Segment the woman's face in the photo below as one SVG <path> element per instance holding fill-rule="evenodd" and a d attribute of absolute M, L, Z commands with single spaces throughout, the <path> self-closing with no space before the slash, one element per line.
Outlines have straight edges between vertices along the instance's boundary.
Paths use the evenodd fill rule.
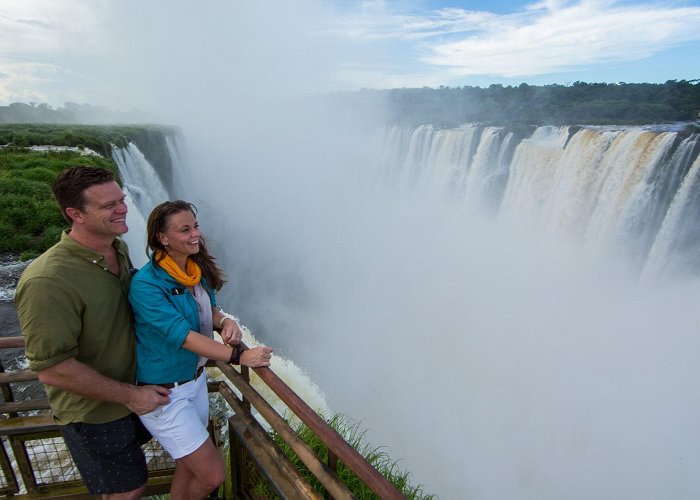
<path fill-rule="evenodd" d="M 191 211 L 187 210 L 183 210 L 168 217 L 165 231 L 159 234 L 160 241 L 166 248 L 168 253 L 174 260 L 180 264 L 186 261 L 187 256 L 199 253 L 199 239 L 201 234 L 197 220 Z"/>

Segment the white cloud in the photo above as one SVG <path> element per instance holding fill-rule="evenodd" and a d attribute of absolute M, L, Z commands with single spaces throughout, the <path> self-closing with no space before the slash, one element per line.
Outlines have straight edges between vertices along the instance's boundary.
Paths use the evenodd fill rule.
<path fill-rule="evenodd" d="M 0 72 L 3 76 L 0 80 L 0 101 L 9 102 L 40 102 L 55 101 L 55 88 L 59 82 L 64 82 L 61 96 L 69 100 L 80 95 L 78 88 L 85 79 L 85 54 L 95 55 L 99 52 L 101 31 L 104 27 L 101 7 L 104 3 L 99 1 L 84 2 L 73 0 L 57 2 L 50 0 L 1 0 L 0 7 Z"/>
<path fill-rule="evenodd" d="M 389 40 L 393 39 L 410 40 L 418 40 L 447 34 L 482 30 L 494 22 L 498 22 L 499 16 L 489 12 L 479 12 L 453 8 L 447 8 L 420 15 L 396 14 L 388 11 L 382 3 L 369 6 L 365 5 L 359 12 L 341 15 L 336 18 L 335 32 L 350 38 L 369 40 Z"/>
<path fill-rule="evenodd" d="M 342 20 L 343 25 L 352 25 L 344 34 L 369 40 L 390 40 L 411 43 L 415 60 L 424 63 L 422 73 L 427 74 L 439 67 L 443 77 L 446 70 L 453 75 L 489 75 L 507 77 L 546 74 L 603 63 L 643 59 L 668 48 L 690 41 L 700 40 L 700 7 L 682 7 L 659 3 L 626 3 L 610 0 L 584 0 L 576 2 L 560 0 L 546 0 L 525 6 L 521 12 L 502 15 L 453 8 L 412 15 L 390 13 L 381 3 Z M 417 73 L 415 66 L 410 71 Z"/>
<path fill-rule="evenodd" d="M 100 14 L 102 2 L 97 1 L 87 2 L 72 0 L 63 0 L 59 2 L 48 0 L 1 0 L 0 5 L 0 29 L 3 35 L 0 39 L 0 56 L 6 57 L 10 54 L 54 55 L 66 50 L 80 49 L 90 50 L 92 39 L 99 34 L 101 24 L 104 20 Z"/>
<path fill-rule="evenodd" d="M 54 75 L 58 72 L 60 72 L 60 68 L 50 64 L 22 63 L 17 63 L 13 64 L 3 64 L 0 76 L 0 101 L 9 102 L 45 102 L 46 96 L 41 92 L 36 90 L 42 80 L 51 79 L 50 75 Z"/>
<path fill-rule="evenodd" d="M 486 74 L 508 76 L 530 75 L 554 72 L 581 65 L 645 58 L 668 47 L 687 41 L 700 39 L 700 8 L 679 8 L 673 9 L 645 6 L 617 7 L 611 2 L 585 1 L 573 6 L 550 6 L 533 18 L 531 12 L 498 31 L 487 31 L 460 41 L 436 44 L 430 48 L 432 55 L 422 58 L 426 63 L 450 67 L 457 75 Z"/>

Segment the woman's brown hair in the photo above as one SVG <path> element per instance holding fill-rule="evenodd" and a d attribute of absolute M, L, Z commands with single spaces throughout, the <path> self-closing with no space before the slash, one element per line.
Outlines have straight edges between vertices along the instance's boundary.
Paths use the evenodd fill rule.
<path fill-rule="evenodd" d="M 149 249 L 156 254 L 156 263 L 159 261 L 158 256 L 167 254 L 166 247 L 160 242 L 159 233 L 165 233 L 171 216 L 184 211 L 190 211 L 196 217 L 197 209 L 192 203 L 181 200 L 163 202 L 154 208 L 148 218 L 147 225 L 147 244 Z M 217 291 L 221 289 L 226 282 L 223 278 L 223 273 L 216 264 L 214 258 L 209 254 L 203 237 L 200 235 L 199 252 L 190 256 L 201 268 L 203 276 L 210 287 Z"/>

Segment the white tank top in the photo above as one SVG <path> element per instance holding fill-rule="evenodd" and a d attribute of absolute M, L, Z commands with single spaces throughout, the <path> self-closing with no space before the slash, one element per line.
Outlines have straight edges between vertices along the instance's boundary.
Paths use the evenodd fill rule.
<path fill-rule="evenodd" d="M 213 322 L 211 300 L 208 293 L 203 288 L 199 282 L 193 289 L 194 291 L 194 297 L 197 303 L 199 315 L 200 333 L 213 339 Z M 198 368 L 204 365 L 209 359 L 200 355 L 198 364 Z"/>

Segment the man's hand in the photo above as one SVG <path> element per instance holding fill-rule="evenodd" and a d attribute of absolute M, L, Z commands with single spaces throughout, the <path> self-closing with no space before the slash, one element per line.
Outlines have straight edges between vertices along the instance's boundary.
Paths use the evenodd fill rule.
<path fill-rule="evenodd" d="M 133 394 L 126 405 L 131 411 L 138 415 L 142 415 L 151 412 L 157 407 L 163 405 L 168 404 L 169 400 L 168 396 L 170 392 L 170 389 L 155 385 L 149 385 L 145 386 L 134 386 Z"/>

